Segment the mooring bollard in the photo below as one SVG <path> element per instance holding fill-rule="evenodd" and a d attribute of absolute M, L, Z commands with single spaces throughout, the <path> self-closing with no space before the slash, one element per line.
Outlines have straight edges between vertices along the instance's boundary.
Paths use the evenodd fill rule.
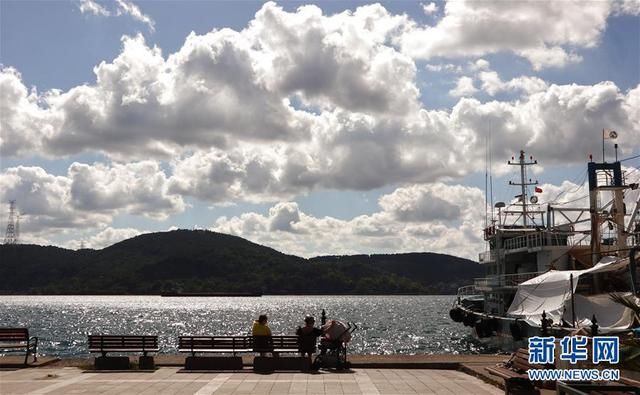
<path fill-rule="evenodd" d="M 321 315 L 321 325 L 325 325 L 326 323 L 327 318 L 326 315 L 325 309 L 323 309 Z"/>
<path fill-rule="evenodd" d="M 591 333 L 592 337 L 598 335 L 598 331 L 599 325 L 598 327 L 597 320 L 595 314 L 593 314 L 592 321 L 591 329 Z"/>

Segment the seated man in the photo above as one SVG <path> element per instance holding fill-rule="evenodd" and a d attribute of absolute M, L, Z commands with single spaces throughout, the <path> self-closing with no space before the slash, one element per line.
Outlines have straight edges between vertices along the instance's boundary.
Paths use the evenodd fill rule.
<path fill-rule="evenodd" d="M 299 338 L 299 351 L 302 357 L 307 356 L 311 358 L 312 354 L 316 352 L 316 339 L 323 334 L 321 329 L 314 327 L 315 321 L 314 317 L 310 316 L 306 316 L 304 322 L 305 320 L 305 327 L 298 327 L 296 334 Z"/>

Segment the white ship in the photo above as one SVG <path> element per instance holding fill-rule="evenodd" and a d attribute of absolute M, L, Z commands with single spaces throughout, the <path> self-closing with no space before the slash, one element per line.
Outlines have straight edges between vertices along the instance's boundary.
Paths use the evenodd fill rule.
<path fill-rule="evenodd" d="M 531 187 L 538 192 L 537 182 L 527 178 L 528 168 L 538 163 L 521 151 L 519 157 L 507 162 L 520 168 L 520 181 L 509 183 L 520 187 L 521 194 L 510 205 L 500 202 L 495 204 L 492 223 L 483 230 L 488 248 L 479 255 L 479 262 L 486 267 L 486 277 L 473 280 L 473 284 L 460 288 L 450 315 L 452 319 L 472 328 L 475 336 L 486 339 L 503 348 L 522 347 L 528 337 L 544 335 L 563 336 L 581 329 L 587 333 L 594 331 L 601 334 L 628 330 L 638 326 L 638 318 L 632 310 L 614 301 L 611 294 L 621 295 L 638 303 L 637 263 L 640 259 L 640 196 L 630 211 L 624 204 L 624 194 L 637 189 L 638 183 L 626 184 L 620 161 L 600 163 L 589 162 L 587 166 L 589 197 L 589 208 L 568 208 L 563 204 L 541 206 L 535 193 L 528 192 Z"/>

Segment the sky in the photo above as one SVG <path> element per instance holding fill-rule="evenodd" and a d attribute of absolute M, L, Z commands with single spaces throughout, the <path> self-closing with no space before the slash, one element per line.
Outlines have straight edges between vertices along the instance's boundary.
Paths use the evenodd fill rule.
<path fill-rule="evenodd" d="M 518 169 L 505 163 L 522 150 L 538 162 L 527 175 L 540 183 L 539 204 L 586 204 L 586 164 L 590 157 L 602 161 L 603 129 L 617 131 L 617 140 L 605 140 L 605 161 L 621 160 L 629 184 L 640 180 L 640 1 L 554 1 L 340 2 L 168 1 L 24 1 L 0 0 L 0 230 L 6 229 L 10 200 L 16 200 L 20 216 L 20 242 L 73 248 L 102 248 L 138 234 L 175 229 L 205 229 L 237 235 L 290 254 L 307 257 L 331 254 L 436 252 L 476 259 L 485 246 L 481 236 L 489 208 L 500 200 L 512 205 L 519 190 L 507 182 L 518 181 Z M 624 196 L 629 208 L 637 202 L 639 191 L 630 191 Z"/>

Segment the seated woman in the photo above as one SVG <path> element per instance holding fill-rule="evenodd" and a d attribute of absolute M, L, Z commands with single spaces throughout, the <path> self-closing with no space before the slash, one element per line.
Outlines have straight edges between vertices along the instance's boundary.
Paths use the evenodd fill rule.
<path fill-rule="evenodd" d="M 258 320 L 253 320 L 252 332 L 252 336 L 272 336 L 271 330 L 267 324 L 268 318 L 265 314 L 259 316 Z"/>
<path fill-rule="evenodd" d="M 259 316 L 258 320 L 254 320 L 252 328 L 252 335 L 254 338 L 254 349 L 260 353 L 260 356 L 264 356 L 266 352 L 270 352 L 274 357 L 277 356 L 277 353 L 273 352 L 272 332 L 267 324 L 268 318 L 265 314 Z"/>
<path fill-rule="evenodd" d="M 306 316 L 304 322 L 305 320 L 305 327 L 298 327 L 296 334 L 299 338 L 299 351 L 302 357 L 307 356 L 311 358 L 312 354 L 316 352 L 316 348 L 317 338 L 321 336 L 323 333 L 321 329 L 314 327 L 315 321 L 314 317 L 310 316 Z"/>

